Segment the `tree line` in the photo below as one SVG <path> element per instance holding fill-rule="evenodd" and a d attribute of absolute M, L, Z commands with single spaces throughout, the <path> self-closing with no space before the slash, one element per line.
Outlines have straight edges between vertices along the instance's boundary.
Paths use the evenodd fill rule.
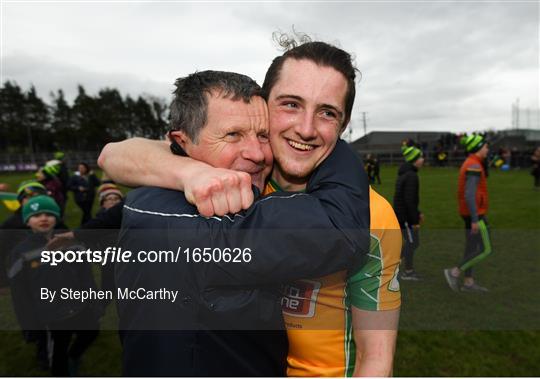
<path fill-rule="evenodd" d="M 135 136 L 159 139 L 167 132 L 168 118 L 168 105 L 164 99 L 152 96 L 140 96 L 135 99 L 128 95 L 123 97 L 117 89 L 111 88 L 101 89 L 96 96 L 88 95 L 83 86 L 79 84 L 77 96 L 71 105 L 67 102 L 61 89 L 51 94 L 50 104 L 43 101 L 37 94 L 34 85 L 24 92 L 15 82 L 6 81 L 0 89 L 0 152 L 21 153 L 46 152 L 56 150 L 75 151 L 93 151 L 100 150 L 104 144 Z"/>

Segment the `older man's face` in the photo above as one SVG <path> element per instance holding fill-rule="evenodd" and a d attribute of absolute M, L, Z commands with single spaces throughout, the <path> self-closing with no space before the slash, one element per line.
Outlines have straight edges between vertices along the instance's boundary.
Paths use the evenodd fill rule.
<path fill-rule="evenodd" d="M 276 163 L 272 177 L 277 180 L 279 184 L 290 190 L 300 190 L 304 188 L 311 173 L 332 151 L 342 130 L 343 121 L 345 116 L 345 98 L 347 90 L 347 81 L 341 73 L 330 67 L 320 66 L 309 60 L 298 60 L 289 58 L 284 63 L 279 75 L 279 79 L 270 91 L 268 102 L 270 125 L 270 139 Z"/>
<path fill-rule="evenodd" d="M 198 143 L 194 143 L 189 138 L 185 138 L 185 143 L 182 144 L 185 151 L 191 157 L 209 164 L 215 167 L 247 172 L 251 175 L 253 184 L 263 191 L 265 180 L 271 171 L 273 159 L 268 136 L 268 112 L 266 104 L 260 96 L 254 96 L 248 104 L 241 100 L 235 101 L 223 98 L 215 93 L 208 100 L 208 112 L 207 123 L 200 132 L 198 138 Z"/>

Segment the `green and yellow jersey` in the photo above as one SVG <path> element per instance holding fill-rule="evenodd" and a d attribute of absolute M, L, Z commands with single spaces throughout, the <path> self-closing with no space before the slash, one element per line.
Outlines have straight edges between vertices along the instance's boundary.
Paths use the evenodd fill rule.
<path fill-rule="evenodd" d="M 282 300 L 282 307 L 289 340 L 288 367 L 287 376 L 351 376 L 354 370 L 355 354 L 352 326 L 351 306 L 368 311 L 390 310 L 399 308 L 401 303 L 400 289 L 397 277 L 400 260 L 402 238 L 399 224 L 391 205 L 370 187 L 370 224 L 371 244 L 367 261 L 357 272 L 351 273 L 343 271 L 320 278 L 297 281 L 285 287 L 285 295 Z M 269 182 L 264 193 L 266 195 L 279 189 L 275 182 Z"/>

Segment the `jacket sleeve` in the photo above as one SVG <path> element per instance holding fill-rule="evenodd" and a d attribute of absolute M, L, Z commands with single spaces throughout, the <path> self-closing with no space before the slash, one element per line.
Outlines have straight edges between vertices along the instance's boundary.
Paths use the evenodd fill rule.
<path fill-rule="evenodd" d="M 314 173 L 308 182 L 307 193 L 293 193 L 277 192 L 258 201 L 243 215 L 238 215 L 233 218 L 210 219 L 212 234 L 221 242 L 221 246 L 251 249 L 252 258 L 249 262 L 233 263 L 217 262 L 208 265 L 206 279 L 209 286 L 215 285 L 283 283 L 302 278 L 323 276 L 335 272 L 356 267 L 363 262 L 369 247 L 369 188 L 367 178 L 360 160 L 344 141 L 338 141 L 336 148 Z"/>
<path fill-rule="evenodd" d="M 94 247 L 109 243 L 113 244 L 120 230 L 122 219 L 122 213 L 124 202 L 119 203 L 104 212 L 100 212 L 93 218 L 79 228 L 73 230 L 75 238 L 89 247 Z"/>
<path fill-rule="evenodd" d="M 476 196 L 477 190 L 480 180 L 480 176 L 472 174 L 466 174 L 465 195 L 465 201 L 469 210 L 470 215 L 471 219 L 471 222 L 475 223 L 478 222 L 478 216 L 476 202 Z"/>
<path fill-rule="evenodd" d="M 419 212 L 418 208 L 419 204 L 419 183 L 418 176 L 409 174 L 404 183 L 404 196 L 406 211 L 407 222 L 411 225 L 417 225 L 419 222 Z"/>

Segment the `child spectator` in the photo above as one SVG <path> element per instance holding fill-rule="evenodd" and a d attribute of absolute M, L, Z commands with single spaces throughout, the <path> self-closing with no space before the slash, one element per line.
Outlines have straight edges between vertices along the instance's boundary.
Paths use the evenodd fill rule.
<path fill-rule="evenodd" d="M 9 257 L 11 251 L 25 236 L 28 226 L 23 222 L 22 215 L 22 206 L 32 197 L 40 195 L 47 195 L 47 190 L 43 185 L 34 180 L 29 180 L 21 183 L 17 190 L 17 199 L 20 205 L 18 209 L 0 225 L 0 289 L 6 292 L 9 284 L 7 276 L 7 268 L 10 264 Z M 44 369 L 48 369 L 47 342 L 47 333 L 43 330 L 23 330 L 23 336 L 26 342 L 31 342 L 36 344 L 36 358 L 40 367 Z M 62 223 L 58 225 L 64 227 Z"/>
<path fill-rule="evenodd" d="M 53 345 L 52 352 L 51 372 L 53 376 L 75 375 L 81 356 L 97 336 L 99 327 L 97 313 L 93 303 L 72 299 L 45 301 L 41 299 L 42 287 L 57 292 L 58 298 L 61 289 L 86 290 L 96 287 L 88 263 L 63 263 L 53 266 L 41 262 L 41 254 L 52 234 L 54 228 L 60 218 L 60 208 L 50 196 L 41 195 L 33 197 L 24 204 L 22 211 L 23 222 L 31 229 L 26 238 L 11 251 L 11 266 L 8 275 L 11 280 L 12 299 L 16 315 L 22 329 L 27 330 L 49 330 Z M 70 343 L 74 334 L 76 339 Z"/>
<path fill-rule="evenodd" d="M 123 201 L 123 195 L 119 188 L 115 184 L 111 183 L 107 183 L 102 185 L 98 188 L 98 192 L 100 207 L 100 211 L 99 209 L 98 214 L 103 212 L 111 208 L 117 204 Z"/>

